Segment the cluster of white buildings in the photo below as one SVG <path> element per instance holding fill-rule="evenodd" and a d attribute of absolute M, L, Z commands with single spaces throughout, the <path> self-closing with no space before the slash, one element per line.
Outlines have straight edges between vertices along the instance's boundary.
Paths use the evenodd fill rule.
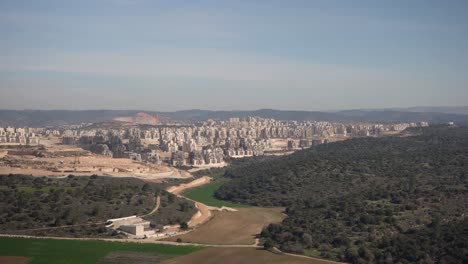
<path fill-rule="evenodd" d="M 22 128 L 8 127 L 4 128 L 0 127 L 0 144 L 17 145 L 39 145 L 39 139 L 36 133 L 39 132 L 38 129 L 32 128 Z"/>
<path fill-rule="evenodd" d="M 134 126 L 108 129 L 79 127 L 63 130 L 59 132 L 64 144 L 77 144 L 81 141 L 94 137 L 98 134 L 103 135 L 113 134 L 121 138 L 123 142 L 127 143 L 129 138 L 138 138 L 144 146 L 149 147 L 140 153 L 125 152 L 130 158 L 158 163 L 163 160 L 174 165 L 210 165 L 223 163 L 227 157 L 232 158 L 263 155 L 268 151 L 283 150 L 292 150 L 306 148 L 325 143 L 330 140 L 339 140 L 351 137 L 378 136 L 385 133 L 401 131 L 409 127 L 428 126 L 427 122 L 413 123 L 380 124 L 376 123 L 354 123 L 348 124 L 319 121 L 281 121 L 256 117 L 232 118 L 227 121 L 215 121 L 211 120 L 195 125 L 172 125 L 150 126 L 145 128 Z M 112 156 L 112 152 L 104 148 L 102 154 Z M 283 146 L 275 145 L 278 140 L 285 142 Z M 51 132 L 56 135 L 56 130 Z"/>

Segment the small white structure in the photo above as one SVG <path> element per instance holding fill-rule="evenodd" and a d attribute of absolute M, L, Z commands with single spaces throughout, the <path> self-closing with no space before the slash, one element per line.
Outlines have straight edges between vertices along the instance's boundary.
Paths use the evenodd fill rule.
<path fill-rule="evenodd" d="M 129 233 L 135 236 L 139 237 L 143 237 L 145 234 L 144 228 L 146 228 L 142 225 L 123 225 L 119 227 L 120 229 L 121 230 L 127 233 Z"/>

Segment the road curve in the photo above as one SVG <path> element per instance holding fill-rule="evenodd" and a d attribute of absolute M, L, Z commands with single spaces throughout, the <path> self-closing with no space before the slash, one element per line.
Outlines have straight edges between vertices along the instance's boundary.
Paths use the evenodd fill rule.
<path fill-rule="evenodd" d="M 29 238 L 46 239 L 69 240 L 81 240 L 100 241 L 117 242 L 140 243 L 148 243 L 169 245 L 182 246 L 198 246 L 209 247 L 232 248 L 261 248 L 259 239 L 255 239 L 255 243 L 248 245 L 243 244 L 239 245 L 225 245 L 211 244 L 189 243 L 176 242 L 159 240 L 145 239 L 123 239 L 101 238 L 82 238 L 60 237 L 42 237 L 23 235 L 18 235 L 0 234 L 0 237 L 8 237 Z M 189 222 L 189 226 L 196 226 L 208 221 L 211 217 L 211 213 L 208 206 L 202 203 L 190 199 L 180 194 L 187 189 L 197 187 L 211 182 L 212 178 L 204 176 L 191 182 L 167 188 L 166 191 L 194 202 L 199 210 L 192 218 Z M 276 254 L 283 254 L 295 257 L 324 261 L 333 264 L 341 264 L 341 262 L 335 262 L 335 261 L 301 255 L 286 253 L 277 249 Z M 160 205 L 160 197 L 158 196 L 156 200 L 156 206 L 148 215 L 155 213 L 158 209 Z"/>
<path fill-rule="evenodd" d="M 213 179 L 207 176 L 202 177 L 194 180 L 188 183 L 170 187 L 165 190 L 169 192 L 178 196 L 194 202 L 197 209 L 198 209 L 197 213 L 192 216 L 188 223 L 189 227 L 192 228 L 200 225 L 208 221 L 212 217 L 212 213 L 210 211 L 208 206 L 200 202 L 190 199 L 180 194 L 187 189 L 197 187 L 210 183 Z"/>

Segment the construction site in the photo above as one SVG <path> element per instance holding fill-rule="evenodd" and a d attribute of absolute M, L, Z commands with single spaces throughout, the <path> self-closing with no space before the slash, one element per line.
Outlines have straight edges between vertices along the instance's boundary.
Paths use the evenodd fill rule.
<path fill-rule="evenodd" d="M 106 156 L 95 154 L 78 147 L 55 144 L 49 144 L 38 146 L 3 146 L 0 150 L 0 174 L 21 174 L 37 176 L 66 176 L 71 174 L 76 176 L 87 175 L 92 175 L 122 177 L 126 177 L 130 176 L 148 180 L 152 180 L 162 178 L 179 178 L 190 177 L 190 173 L 182 171 L 172 167 L 161 165 L 141 162 L 126 158 L 113 158 Z"/>

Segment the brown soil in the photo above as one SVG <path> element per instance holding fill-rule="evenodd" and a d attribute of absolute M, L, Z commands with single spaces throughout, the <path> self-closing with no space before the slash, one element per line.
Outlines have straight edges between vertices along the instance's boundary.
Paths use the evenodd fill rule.
<path fill-rule="evenodd" d="M 163 256 L 155 254 L 139 252 L 124 252 L 126 251 L 121 252 L 117 251 L 118 252 L 111 252 L 97 263 L 100 264 L 128 264 L 132 263 L 145 264 L 155 264 L 160 263 L 165 260 L 171 257 L 167 256 Z"/>
<path fill-rule="evenodd" d="M 0 263 L 5 264 L 25 264 L 28 262 L 28 258 L 27 257 L 17 256 L 0 256 Z"/>
<path fill-rule="evenodd" d="M 193 263 L 216 264 L 220 263 L 227 264 L 236 264 L 240 263 L 245 264 L 256 264 L 260 263 L 277 264 L 282 264 L 286 263 L 291 264 L 330 264 L 331 262 L 324 260 L 305 258 L 272 253 L 262 249 L 248 248 L 208 248 L 203 250 L 195 252 L 191 254 L 170 259 L 161 263 L 166 264 L 189 264 Z"/>
<path fill-rule="evenodd" d="M 184 242 L 188 242 L 215 245 L 251 245 L 255 243 L 255 236 L 261 232 L 262 228 L 270 223 L 280 222 L 284 217 L 280 208 L 235 208 L 239 210 L 234 212 L 226 211 L 213 211 L 213 216 L 211 220 L 197 228 L 193 231 L 186 234 L 168 239 L 170 241 L 176 241 L 179 237 Z"/>
<path fill-rule="evenodd" d="M 140 112 L 132 116 L 116 117 L 111 120 L 122 122 L 137 124 L 144 124 L 155 125 L 159 124 L 161 118 L 157 115 L 152 115 L 142 112 Z"/>
<path fill-rule="evenodd" d="M 205 204 L 197 202 L 198 201 L 193 201 L 198 209 L 197 214 L 193 215 L 191 219 L 188 223 L 189 227 L 195 227 L 204 223 L 210 219 L 212 215 L 209 209 Z M 212 178 L 205 176 L 194 180 L 188 183 L 176 186 L 172 186 L 167 189 L 167 191 L 180 197 L 181 197 L 180 193 L 189 188 L 197 187 L 209 183 Z"/>
<path fill-rule="evenodd" d="M 185 184 L 183 184 L 176 186 L 172 186 L 167 189 L 167 191 L 173 194 L 177 195 L 181 193 L 185 190 L 189 188 L 197 187 L 205 184 L 210 182 L 211 180 L 211 178 L 207 176 L 203 176 L 203 177 L 197 179 Z"/>
<path fill-rule="evenodd" d="M 208 207 L 205 204 L 194 201 L 195 202 L 195 206 L 198 208 L 198 212 L 192 216 L 192 217 L 188 223 L 188 226 L 192 228 L 203 224 L 207 221 L 212 217 L 212 214 Z"/>
<path fill-rule="evenodd" d="M 93 174 L 106 176 L 125 177 L 131 176 L 147 180 L 151 180 L 165 178 L 172 178 L 191 177 L 190 173 L 167 166 L 141 163 L 130 159 L 120 158 L 113 158 L 89 153 L 85 156 L 75 157 L 74 156 L 62 157 L 37 157 L 25 155 L 10 155 L 3 157 L 15 165 L 13 166 L 4 166 L 0 167 L 0 174 L 29 174 L 35 176 L 65 176 L 71 174 L 78 176 L 81 175 L 89 175 Z"/>

